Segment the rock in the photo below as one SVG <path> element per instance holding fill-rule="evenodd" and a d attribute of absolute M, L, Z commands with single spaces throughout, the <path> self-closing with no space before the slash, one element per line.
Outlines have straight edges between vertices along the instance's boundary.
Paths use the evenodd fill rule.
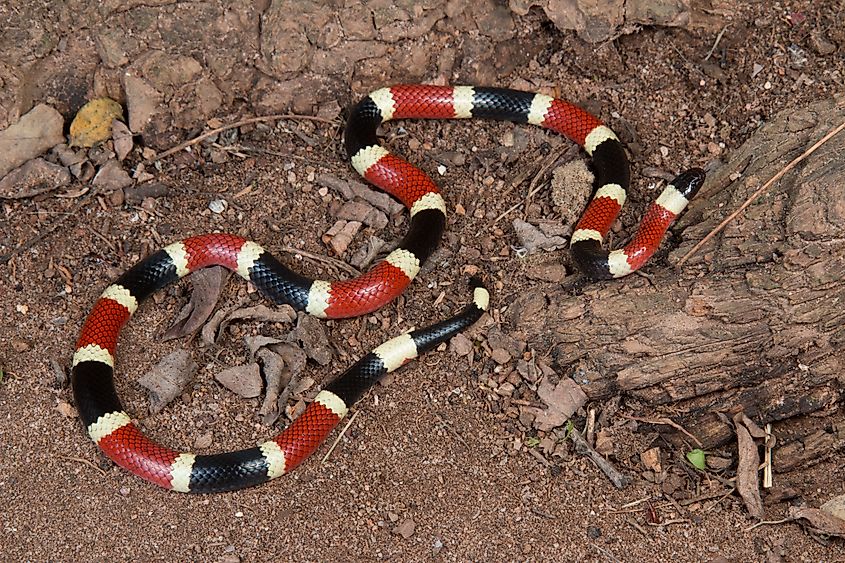
<path fill-rule="evenodd" d="M 52 147 L 64 142 L 65 138 L 63 132 L 64 120 L 59 112 L 47 105 L 39 104 L 22 116 L 17 122 L 0 132 L 0 178 L 24 163 L 34 158 Z"/>
<path fill-rule="evenodd" d="M 546 235 L 538 228 L 522 220 L 517 219 L 513 221 L 513 226 L 515 230 L 521 246 L 526 249 L 529 253 L 537 249 L 552 250 L 566 246 L 566 240 L 560 236 L 554 236 L 550 237 Z"/>
<path fill-rule="evenodd" d="M 198 450 L 208 449 L 213 443 L 213 432 L 206 432 L 197 438 L 194 443 L 194 448 Z"/>
<path fill-rule="evenodd" d="M 841 520 L 845 521 L 845 495 L 840 495 L 829 500 L 820 506 L 820 509 L 824 512 Z"/>
<path fill-rule="evenodd" d="M 36 158 L 27 162 L 22 166 L 9 172 L 0 181 L 0 198 L 16 199 L 30 197 L 53 190 L 70 183 L 71 175 L 67 168 L 48 162 L 42 158 Z"/>
<path fill-rule="evenodd" d="M 416 528 L 416 524 L 413 519 L 408 518 L 398 525 L 393 529 L 393 533 L 402 537 L 406 539 L 410 538 L 413 534 Z"/>
<path fill-rule="evenodd" d="M 491 357 L 496 363 L 500 364 L 504 364 L 510 361 L 512 357 L 505 349 L 501 348 L 494 348 L 491 352 Z"/>
<path fill-rule="evenodd" d="M 450 340 L 449 347 L 450 352 L 460 357 L 467 356 L 473 352 L 473 342 L 463 334 L 459 333 Z"/>
<path fill-rule="evenodd" d="M 92 181 L 93 185 L 103 188 L 106 191 L 110 191 L 130 187 L 134 182 L 126 171 L 122 167 L 120 163 L 116 160 L 108 160 L 105 164 L 97 173 Z"/>
<path fill-rule="evenodd" d="M 234 366 L 223 370 L 215 375 L 215 379 L 232 392 L 244 398 L 253 398 L 259 396 L 262 390 L 262 379 L 260 371 L 260 365 L 254 362 L 250 364 Z"/>
<path fill-rule="evenodd" d="M 533 264 L 526 269 L 526 276 L 531 279 L 555 283 L 561 283 L 567 275 L 567 271 L 563 264 L 556 262 L 551 263 L 537 264 Z"/>
<path fill-rule="evenodd" d="M 123 80 L 129 121 L 129 127 L 132 132 L 140 134 L 144 132 L 163 100 L 163 96 L 147 82 L 128 71 L 124 74 Z"/>
<path fill-rule="evenodd" d="M 641 462 L 645 468 L 652 471 L 656 474 L 661 473 L 660 448 L 658 447 L 654 447 L 645 451 L 640 454 Z"/>
<path fill-rule="evenodd" d="M 169 192 L 169 186 L 160 182 L 148 182 L 146 183 L 128 187 L 125 190 L 125 198 L 128 203 L 138 204 L 148 197 L 157 198 L 166 196 Z"/>
<path fill-rule="evenodd" d="M 614 39 L 624 32 L 637 29 L 641 25 L 681 26 L 689 24 L 690 12 L 688 0 L 510 0 L 509 5 L 514 12 L 520 15 L 526 15 L 532 6 L 541 6 L 550 20 L 562 31 L 573 30 L 577 32 L 580 38 L 592 43 L 597 43 Z"/>

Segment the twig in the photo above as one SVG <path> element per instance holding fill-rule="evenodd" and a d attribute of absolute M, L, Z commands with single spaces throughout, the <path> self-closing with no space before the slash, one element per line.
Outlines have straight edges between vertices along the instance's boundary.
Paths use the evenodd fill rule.
<path fill-rule="evenodd" d="M 0 255 L 0 265 L 4 265 L 17 255 L 31 248 L 38 243 L 49 236 L 60 228 L 71 217 L 78 217 L 78 214 L 87 203 L 93 192 L 89 192 L 82 196 L 80 200 L 71 211 L 66 214 L 59 219 L 47 230 L 36 235 L 4 255 Z"/>
<path fill-rule="evenodd" d="M 728 29 L 729 25 L 725 25 L 719 33 L 716 38 L 713 45 L 704 59 L 706 62 L 712 56 L 727 29 Z"/>
<path fill-rule="evenodd" d="M 723 500 L 734 493 L 737 489 L 735 487 L 728 490 L 728 492 L 723 495 L 710 504 L 710 506 L 704 509 L 703 512 L 708 512 L 716 506 Z"/>
<path fill-rule="evenodd" d="M 544 187 L 543 185 L 539 185 L 533 190 L 527 194 L 526 199 L 515 204 L 501 214 L 493 221 L 492 225 L 495 225 L 499 221 L 510 213 L 519 208 L 523 206 L 528 199 L 534 195 Z"/>
<path fill-rule="evenodd" d="M 281 250 L 288 253 L 301 255 L 314 261 L 330 265 L 336 268 L 344 271 L 352 275 L 357 276 L 361 274 L 361 272 L 352 266 L 338 259 L 328 256 L 314 254 L 306 251 L 289 246 L 283 246 Z"/>
<path fill-rule="evenodd" d="M 761 521 L 749 527 L 744 530 L 746 532 L 752 531 L 758 527 L 765 525 L 776 525 L 790 522 L 794 521 L 794 518 L 784 518 L 784 519 L 772 521 Z"/>
<path fill-rule="evenodd" d="M 60 454 L 61 458 L 66 460 L 73 461 L 81 463 L 88 465 L 98 471 L 102 476 L 106 476 L 106 472 L 101 468 L 96 465 L 92 462 L 86 459 L 82 458 L 76 457 Z"/>
<path fill-rule="evenodd" d="M 312 121 L 331 124 L 336 121 L 314 116 L 310 116 L 291 114 L 274 114 L 276 115 L 261 116 L 242 120 L 210 130 L 192 139 L 175 146 L 143 162 L 148 163 L 152 163 L 158 161 L 174 154 L 188 147 L 195 145 L 204 140 L 221 132 L 254 123 L 270 121 L 285 120 L 299 120 Z"/>
<path fill-rule="evenodd" d="M 705 244 L 753 203 L 755 199 L 768 189 L 772 185 L 798 164 L 809 156 L 825 143 L 831 138 L 845 128 L 845 120 L 840 125 L 834 128 L 807 150 L 787 165 L 750 196 L 736 211 L 732 213 L 716 227 L 712 230 L 688 252 L 678 261 L 677 266 L 680 267 Z"/>
<path fill-rule="evenodd" d="M 355 419 L 362 410 L 357 410 L 352 416 L 337 437 L 330 448 L 321 461 L 321 465 L 325 463 L 336 447 Z"/>
<path fill-rule="evenodd" d="M 440 421 L 442 427 L 445 429 L 456 438 L 468 449 L 470 448 L 466 441 L 461 434 L 456 431 L 438 412 L 434 412 L 435 417 Z"/>
<path fill-rule="evenodd" d="M 688 523 L 691 521 L 688 519 L 672 519 L 661 522 L 657 523 L 653 523 L 649 522 L 648 524 L 649 526 L 658 527 L 667 526 L 667 525 L 684 523 Z"/>
<path fill-rule="evenodd" d="M 573 428 L 569 434 L 575 445 L 576 452 L 588 457 L 600 468 L 611 481 L 616 488 L 622 489 L 630 483 L 630 477 L 622 473 L 588 444 L 579 431 Z"/>
<path fill-rule="evenodd" d="M 640 422 L 649 424 L 668 425 L 683 433 L 695 442 L 698 447 L 703 447 L 702 442 L 696 437 L 681 426 L 670 419 L 664 417 L 653 419 L 644 418 L 626 414 L 622 414 L 623 417 Z"/>
<path fill-rule="evenodd" d="M 640 525 L 632 519 L 627 517 L 626 522 L 638 531 L 646 538 L 650 538 L 650 537 L 646 530 Z"/>

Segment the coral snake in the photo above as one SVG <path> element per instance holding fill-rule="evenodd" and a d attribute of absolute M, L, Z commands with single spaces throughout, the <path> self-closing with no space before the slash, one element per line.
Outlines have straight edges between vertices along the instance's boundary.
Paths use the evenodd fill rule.
<path fill-rule="evenodd" d="M 534 124 L 561 133 L 582 146 L 592 160 L 595 194 L 571 236 L 571 253 L 581 271 L 594 280 L 621 277 L 639 269 L 657 249 L 665 231 L 704 182 L 704 171 L 695 168 L 681 174 L 669 184 L 647 210 L 639 228 L 630 243 L 620 250 L 604 251 L 601 244 L 624 204 L 630 177 L 626 151 L 612 131 L 591 114 L 570 103 L 541 94 L 506 89 L 462 86 L 400 85 L 373 91 L 353 108 L 346 124 L 345 147 L 354 168 L 368 181 L 400 200 L 410 211 L 410 228 L 395 250 L 360 277 L 342 281 L 311 280 L 290 270 L 255 242 L 230 234 L 204 234 L 173 243 L 139 262 L 104 290 L 83 325 L 73 358 L 72 385 L 77 409 L 91 439 L 118 465 L 155 484 L 181 492 L 201 493 L 234 490 L 271 480 L 293 469 L 317 448 L 352 406 L 380 377 L 447 340 L 476 321 L 488 307 L 489 295 L 479 282 L 474 282 L 471 302 L 456 317 L 394 338 L 376 348 L 324 387 L 302 413 L 276 437 L 250 449 L 209 455 L 182 453 L 163 446 L 146 437 L 122 407 L 112 380 L 118 333 L 143 300 L 157 290 L 191 272 L 212 265 L 225 266 L 253 284 L 262 295 L 277 304 L 283 303 L 321 318 L 343 318 L 367 314 L 394 300 L 411 282 L 439 242 L 446 223 L 446 205 L 436 185 L 422 170 L 387 151 L 377 140 L 377 127 L 388 120 L 408 118 L 481 118 Z"/>

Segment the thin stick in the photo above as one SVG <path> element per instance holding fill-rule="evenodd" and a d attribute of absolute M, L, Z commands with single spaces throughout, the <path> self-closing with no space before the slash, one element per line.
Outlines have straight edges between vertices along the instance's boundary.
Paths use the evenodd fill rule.
<path fill-rule="evenodd" d="M 728 29 L 729 25 L 725 25 L 719 33 L 716 38 L 713 45 L 708 53 L 703 60 L 708 60 L 713 54 L 718 45 L 727 29 Z"/>
<path fill-rule="evenodd" d="M 744 530 L 746 532 L 751 531 L 758 527 L 765 525 L 774 525 L 786 523 L 790 522 L 794 520 L 794 518 L 786 518 L 781 520 L 769 521 L 761 521 L 749 527 Z"/>
<path fill-rule="evenodd" d="M 49 229 L 38 234 L 28 240 L 5 255 L 0 255 L 0 265 L 4 265 L 17 255 L 29 249 L 61 228 L 68 219 L 72 217 L 78 217 L 78 213 L 82 210 L 83 206 L 87 204 L 93 192 L 89 192 L 79 197 L 81 198 L 72 210 L 59 218 Z"/>
<path fill-rule="evenodd" d="M 523 206 L 528 199 L 534 195 L 544 187 L 544 185 L 539 185 L 526 196 L 525 200 L 518 202 L 501 214 L 494 220 L 492 224 L 495 225 L 499 221 L 510 213 L 519 208 Z"/>
<path fill-rule="evenodd" d="M 321 461 L 321 465 L 325 463 L 336 447 L 355 419 L 362 410 L 357 410 L 352 416 L 348 422 L 335 440 L 330 448 Z"/>
<path fill-rule="evenodd" d="M 280 250 L 293 254 L 298 254 L 315 261 L 333 266 L 350 274 L 356 276 L 360 275 L 362 273 L 352 266 L 338 259 L 327 256 L 319 255 L 315 254 L 289 246 L 284 246 Z"/>
<path fill-rule="evenodd" d="M 319 122 L 330 124 L 335 123 L 335 121 L 314 116 L 310 116 L 291 114 L 276 114 L 274 115 L 262 116 L 244 119 L 206 132 L 192 139 L 175 146 L 143 162 L 148 163 L 152 163 L 158 161 L 174 154 L 190 146 L 197 144 L 202 141 L 221 132 L 254 123 L 270 121 L 285 120 L 299 120 Z"/>
<path fill-rule="evenodd" d="M 66 460 L 73 461 L 85 464 L 90 466 L 96 470 L 102 475 L 105 476 L 106 472 L 101 468 L 97 466 L 89 460 L 82 458 L 64 455 L 59 454 L 61 458 Z"/>
<path fill-rule="evenodd" d="M 777 181 L 798 164 L 809 156 L 832 137 L 845 128 L 845 120 L 841 124 L 833 129 L 801 155 L 787 165 L 760 188 L 756 191 L 735 211 L 710 232 L 700 241 L 684 256 L 679 260 L 677 266 L 680 267 L 705 244 L 747 208 L 758 197 Z"/>
<path fill-rule="evenodd" d="M 698 447 L 702 447 L 703 445 L 699 439 L 681 426 L 670 419 L 666 418 L 660 418 L 652 419 L 633 416 L 632 415 L 622 414 L 623 417 L 640 422 L 651 424 L 668 425 L 683 433 L 695 442 Z"/>
<path fill-rule="evenodd" d="M 573 428 L 570 433 L 570 437 L 574 443 L 576 452 L 586 456 L 594 462 L 606 475 L 617 489 L 623 489 L 630 483 L 631 478 L 617 470 L 613 465 L 597 452 L 588 444 L 579 431 Z"/>

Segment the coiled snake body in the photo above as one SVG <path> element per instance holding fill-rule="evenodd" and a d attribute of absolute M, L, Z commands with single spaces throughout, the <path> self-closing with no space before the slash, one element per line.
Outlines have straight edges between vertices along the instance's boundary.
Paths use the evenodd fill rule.
<path fill-rule="evenodd" d="M 191 237 L 165 247 L 132 267 L 103 292 L 83 325 L 73 358 L 72 385 L 77 408 L 90 437 L 117 464 L 158 486 L 184 492 L 214 492 L 238 489 L 273 479 L 293 469 L 318 447 L 359 397 L 381 377 L 473 324 L 488 307 L 489 293 L 477 282 L 473 283 L 473 299 L 461 313 L 441 323 L 394 338 L 373 350 L 323 389 L 293 423 L 273 439 L 249 449 L 210 455 L 185 454 L 160 445 L 146 437 L 123 409 L 112 382 L 118 332 L 148 295 L 195 270 L 212 265 L 223 265 L 251 282 L 267 299 L 322 318 L 343 318 L 366 314 L 392 301 L 409 285 L 438 244 L 446 223 L 446 205 L 436 185 L 422 170 L 385 150 L 377 141 L 376 130 L 381 123 L 400 118 L 484 118 L 534 124 L 563 134 L 582 146 L 593 162 L 595 194 L 571 236 L 571 252 L 580 269 L 593 280 L 621 277 L 641 267 L 656 250 L 666 230 L 704 182 L 704 172 L 696 168 L 679 175 L 649 207 L 633 240 L 621 250 L 605 251 L 600 244 L 623 207 L 630 178 L 628 161 L 623 147 L 611 130 L 590 114 L 569 103 L 545 95 L 498 88 L 402 85 L 376 90 L 354 107 L 346 124 L 345 145 L 353 166 L 364 178 L 401 201 L 411 212 L 410 228 L 396 249 L 362 276 L 342 281 L 311 280 L 290 270 L 258 244 L 230 234 L 208 234 Z"/>

